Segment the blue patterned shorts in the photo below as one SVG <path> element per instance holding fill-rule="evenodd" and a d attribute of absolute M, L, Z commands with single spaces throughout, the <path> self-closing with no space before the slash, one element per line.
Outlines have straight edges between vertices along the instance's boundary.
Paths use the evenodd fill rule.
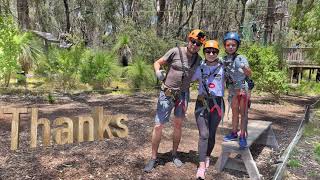
<path fill-rule="evenodd" d="M 160 94 L 158 100 L 157 106 L 157 110 L 156 114 L 155 119 L 156 124 L 164 124 L 168 122 L 169 122 L 171 112 L 174 107 L 174 115 L 177 117 L 185 117 L 188 104 L 190 98 L 189 96 L 189 92 L 181 92 L 177 99 L 175 100 L 170 96 L 166 96 L 164 92 L 161 89 Z"/>

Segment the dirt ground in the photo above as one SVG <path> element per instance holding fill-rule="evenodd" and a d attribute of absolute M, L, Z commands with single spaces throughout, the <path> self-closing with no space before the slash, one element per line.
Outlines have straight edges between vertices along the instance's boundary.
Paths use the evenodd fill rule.
<path fill-rule="evenodd" d="M 39 107 L 39 118 L 44 117 L 53 120 L 58 117 L 68 117 L 89 114 L 93 106 L 103 106 L 106 112 L 127 114 L 129 119 L 126 123 L 129 129 L 129 136 L 125 138 L 106 139 L 102 141 L 87 142 L 64 145 L 54 145 L 48 148 L 39 147 L 35 149 L 29 149 L 30 129 L 30 117 L 23 114 L 20 126 L 20 140 L 19 149 L 15 151 L 10 151 L 10 136 L 11 122 L 9 116 L 0 117 L 0 179 L 194 179 L 198 162 L 197 154 L 198 132 L 193 113 L 196 95 L 192 92 L 192 99 L 188 111 L 188 117 L 183 126 L 183 136 L 179 148 L 179 155 L 185 164 L 180 168 L 176 168 L 171 161 L 170 151 L 172 146 L 171 134 L 172 130 L 170 122 L 165 128 L 159 150 L 160 165 L 150 173 L 144 173 L 142 169 L 146 161 L 150 158 L 151 148 L 150 140 L 156 106 L 157 94 L 150 94 L 136 93 L 132 95 L 96 94 L 80 94 L 71 96 L 65 95 L 55 95 L 56 104 L 48 104 L 45 98 L 33 96 L 23 97 L 11 95 L 1 95 L 0 100 L 0 107 Z M 268 96 L 253 95 L 251 108 L 249 114 L 249 120 L 264 120 L 273 122 L 272 126 L 281 149 L 275 153 L 267 147 L 252 145 L 251 150 L 260 172 L 265 179 L 270 179 L 274 172 L 276 160 L 293 138 L 304 113 L 304 105 L 314 103 L 318 97 L 304 97 L 286 96 L 282 98 L 281 103 L 276 103 Z M 220 174 L 215 171 L 213 166 L 219 154 L 222 133 L 228 133 L 224 129 L 231 124 L 226 117 L 223 126 L 218 132 L 216 146 L 212 155 L 212 160 L 207 175 L 207 179 L 247 179 L 248 175 L 239 171 L 225 170 Z"/>

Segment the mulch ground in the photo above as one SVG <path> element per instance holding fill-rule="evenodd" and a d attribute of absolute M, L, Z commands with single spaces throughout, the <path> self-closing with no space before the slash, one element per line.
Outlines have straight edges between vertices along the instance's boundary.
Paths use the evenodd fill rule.
<path fill-rule="evenodd" d="M 103 106 L 105 111 L 114 114 L 124 113 L 128 116 L 127 125 L 129 129 L 129 136 L 125 138 L 106 139 L 102 141 L 87 142 L 62 145 L 53 145 L 47 148 L 41 147 L 41 141 L 36 149 L 29 149 L 30 129 L 30 117 L 26 115 L 21 116 L 19 149 L 15 151 L 10 151 L 10 136 L 11 122 L 9 116 L 3 116 L 0 120 L 0 179 L 194 179 L 198 163 L 197 153 L 198 131 L 193 115 L 195 93 L 192 98 L 188 111 L 188 117 L 183 126 L 183 136 L 179 148 L 179 155 L 185 164 L 180 168 L 175 168 L 170 159 L 170 151 L 172 147 L 172 140 L 171 136 L 172 130 L 170 122 L 165 128 L 159 150 L 160 163 L 155 170 L 150 173 L 144 173 L 142 169 L 146 161 L 150 158 L 151 148 L 150 142 L 156 105 L 157 95 L 137 93 L 133 95 L 91 94 L 80 94 L 71 96 L 63 95 L 55 96 L 56 104 L 48 104 L 46 98 L 30 96 L 26 98 L 13 95 L 1 95 L 0 100 L 0 106 L 7 107 L 39 107 L 39 117 L 48 118 L 53 121 L 56 117 L 70 117 L 89 114 L 93 106 Z M 274 172 L 276 160 L 293 138 L 304 113 L 304 105 L 313 103 L 317 97 L 305 97 L 287 96 L 283 97 L 280 103 L 276 102 L 269 96 L 253 95 L 252 104 L 249 115 L 249 119 L 271 121 L 273 122 L 273 129 L 281 149 L 275 152 L 264 146 L 252 145 L 251 150 L 260 172 L 265 179 L 271 179 Z M 231 124 L 226 117 L 223 127 L 218 131 L 216 146 L 212 155 L 212 164 L 207 174 L 207 179 L 247 179 L 248 175 L 242 172 L 228 170 L 218 173 L 214 170 L 213 166 L 220 152 L 220 145 L 223 133 L 227 133 L 224 129 Z"/>
<path fill-rule="evenodd" d="M 316 156 L 315 148 L 317 143 L 320 144 L 320 111 L 317 112 L 318 115 L 313 118 L 311 122 L 307 123 L 305 127 L 305 131 L 303 135 L 297 144 L 294 148 L 292 153 L 291 153 L 287 167 L 287 172 L 285 175 L 286 179 L 290 179 L 294 180 L 301 179 L 311 179 L 313 180 L 320 179 L 320 158 Z M 294 165 L 290 165 L 290 161 L 294 161 L 299 164 Z"/>

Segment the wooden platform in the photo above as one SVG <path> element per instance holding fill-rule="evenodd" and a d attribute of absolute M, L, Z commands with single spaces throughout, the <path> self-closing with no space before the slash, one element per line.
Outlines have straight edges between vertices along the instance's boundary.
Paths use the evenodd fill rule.
<path fill-rule="evenodd" d="M 239 146 L 238 141 L 223 142 L 221 145 L 222 150 L 217 162 L 215 166 L 218 172 L 221 172 L 225 167 L 228 168 L 248 172 L 251 179 L 261 179 L 259 172 L 253 159 L 249 148 L 253 143 L 266 145 L 276 149 L 279 147 L 272 129 L 271 126 L 272 123 L 267 121 L 250 120 L 248 124 L 248 139 L 247 137 L 248 148 L 244 149 L 245 150 L 240 150 Z M 233 159 L 228 157 L 233 153 L 240 155 L 242 157 L 239 159 Z"/>

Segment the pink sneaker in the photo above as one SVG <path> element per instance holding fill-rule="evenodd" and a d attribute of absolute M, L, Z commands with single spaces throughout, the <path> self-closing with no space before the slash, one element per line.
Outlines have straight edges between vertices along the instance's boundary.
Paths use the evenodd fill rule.
<path fill-rule="evenodd" d="M 205 173 L 206 169 L 204 168 L 199 168 L 198 167 L 196 176 L 197 180 L 204 180 L 205 178 Z"/>

